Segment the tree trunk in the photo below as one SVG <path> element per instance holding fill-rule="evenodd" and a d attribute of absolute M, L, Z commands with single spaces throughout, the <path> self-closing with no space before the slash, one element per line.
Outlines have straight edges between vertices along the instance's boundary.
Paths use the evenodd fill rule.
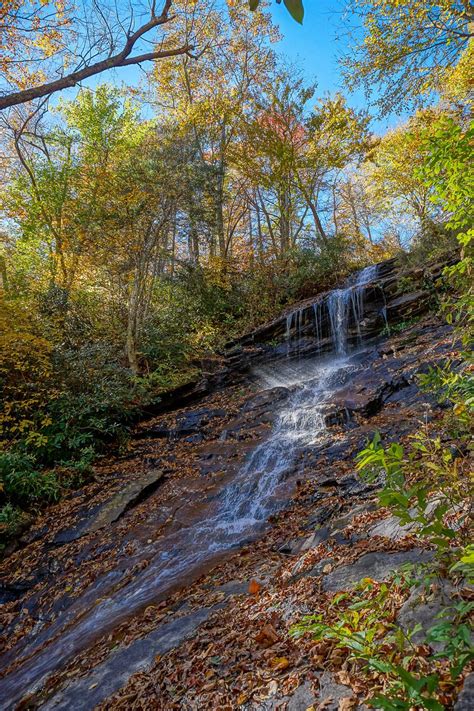
<path fill-rule="evenodd" d="M 290 232 L 289 209 L 288 191 L 285 188 L 280 195 L 280 246 L 281 255 L 288 251 L 290 242 Z"/>
<path fill-rule="evenodd" d="M 328 238 L 318 214 L 318 213 L 314 204 L 310 199 L 308 205 L 312 214 L 316 229 L 322 239 L 324 244 L 327 245 L 328 243 Z"/>
<path fill-rule="evenodd" d="M 224 122 L 221 129 L 220 148 L 219 147 L 220 155 L 217 167 L 216 180 L 216 226 L 217 240 L 219 248 L 219 255 L 223 260 L 226 256 L 226 243 L 224 231 L 224 192 L 225 170 L 225 164 L 224 157 L 226 134 L 226 127 Z"/>
<path fill-rule="evenodd" d="M 139 371 L 137 352 L 137 331 L 138 321 L 139 299 L 139 278 L 137 274 L 135 274 L 131 291 L 128 318 L 126 340 L 126 353 L 130 369 L 134 375 L 138 375 Z"/>
<path fill-rule="evenodd" d="M 6 261 L 4 257 L 0 256 L 0 293 L 2 292 L 6 295 L 8 292 L 8 278 L 6 265 Z"/>

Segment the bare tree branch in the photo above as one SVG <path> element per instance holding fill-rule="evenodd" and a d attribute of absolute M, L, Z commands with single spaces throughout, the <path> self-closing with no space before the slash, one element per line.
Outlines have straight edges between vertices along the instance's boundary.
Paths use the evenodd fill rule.
<path fill-rule="evenodd" d="M 173 0 L 165 0 L 163 10 L 159 16 L 155 15 L 155 4 L 153 3 L 150 19 L 135 31 L 127 33 L 125 42 L 121 51 L 113 55 L 72 72 L 55 80 L 5 95 L 0 97 L 0 111 L 13 106 L 21 104 L 40 98 L 49 96 L 58 91 L 75 86 L 84 80 L 112 68 L 118 68 L 148 61 L 153 61 L 169 57 L 188 54 L 194 49 L 194 45 L 188 44 L 172 49 L 159 49 L 149 52 L 131 56 L 135 45 L 150 31 L 171 21 L 173 17 L 168 14 Z"/>

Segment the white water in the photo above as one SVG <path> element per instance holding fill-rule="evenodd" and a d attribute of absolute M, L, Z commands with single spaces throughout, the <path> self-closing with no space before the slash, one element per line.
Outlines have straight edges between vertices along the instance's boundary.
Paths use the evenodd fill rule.
<path fill-rule="evenodd" d="M 335 353 L 342 356 L 347 354 L 348 346 L 348 331 L 351 317 L 356 328 L 359 344 L 361 340 L 360 324 L 364 315 L 364 301 L 365 287 L 377 277 L 378 265 L 373 265 L 363 269 L 353 277 L 349 278 L 344 288 L 333 290 L 327 298 L 327 304 L 329 315 L 333 347 Z"/>
<path fill-rule="evenodd" d="M 8 704 L 0 708 L 9 708 L 26 694 L 40 687 L 48 676 L 89 645 L 113 623 L 118 624 L 174 584 L 182 581 L 204 562 L 238 545 L 264 528 L 269 515 L 284 507 L 289 479 L 294 473 L 298 455 L 303 448 L 317 444 L 327 435 L 323 415 L 324 405 L 335 391 L 350 375 L 352 368 L 346 356 L 349 312 L 351 306 L 355 318 L 362 318 L 363 311 L 363 279 L 370 278 L 369 270 L 362 270 L 354 285 L 331 293 L 328 302 L 335 356 L 325 362 L 315 359 L 299 363 L 285 362 L 259 371 L 262 389 L 283 385 L 291 388 L 286 402 L 278 414 L 270 437 L 254 449 L 230 483 L 224 487 L 215 499 L 203 507 L 201 518 L 141 551 L 141 557 L 127 559 L 126 572 L 148 552 L 149 565 L 126 584 L 121 580 L 123 572 L 115 579 L 118 585 L 114 590 L 108 577 L 104 579 L 104 591 L 98 586 L 86 593 L 54 623 L 30 642 L 20 653 L 21 657 L 33 656 L 0 682 L 0 696 Z M 294 318 L 291 314 L 287 320 L 288 335 Z M 98 597 L 102 597 L 101 604 L 95 604 Z M 296 324 L 302 321 L 297 315 Z"/>
<path fill-rule="evenodd" d="M 343 288 L 333 290 L 326 296 L 321 298 L 313 304 L 314 333 L 316 341 L 316 353 L 321 353 L 321 344 L 323 340 L 323 310 L 327 309 L 329 320 L 329 327 L 333 350 L 339 357 L 347 354 L 349 345 L 348 340 L 348 334 L 350 325 L 356 328 L 358 344 L 362 341 L 360 325 L 364 315 L 364 298 L 366 286 L 376 279 L 378 272 L 378 265 L 372 265 L 361 270 L 347 280 Z M 287 315 L 285 336 L 287 345 L 287 356 L 298 356 L 298 348 L 292 350 L 292 331 L 294 327 L 296 344 L 300 342 L 304 308 L 300 309 Z"/>
<path fill-rule="evenodd" d="M 368 266 L 356 273 L 354 285 L 358 287 L 365 285 L 373 281 L 377 278 L 378 272 L 378 264 Z"/>

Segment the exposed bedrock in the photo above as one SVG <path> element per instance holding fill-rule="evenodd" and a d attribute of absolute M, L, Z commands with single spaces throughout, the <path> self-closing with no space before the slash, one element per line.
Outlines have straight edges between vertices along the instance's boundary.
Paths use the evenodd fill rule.
<path fill-rule="evenodd" d="M 345 332 L 347 348 L 354 348 L 362 342 L 366 343 L 401 323 L 410 321 L 426 313 L 433 305 L 435 282 L 441 277 L 444 266 L 438 263 L 427 265 L 424 269 L 402 267 L 395 258 L 366 269 L 367 281 L 359 283 L 350 278 L 340 289 L 327 292 L 295 305 L 283 315 L 228 344 L 224 354 L 227 367 L 234 371 L 244 370 L 258 362 L 288 358 L 298 358 L 337 351 L 337 341 L 341 328 Z M 335 296 L 339 297 L 335 304 Z"/>

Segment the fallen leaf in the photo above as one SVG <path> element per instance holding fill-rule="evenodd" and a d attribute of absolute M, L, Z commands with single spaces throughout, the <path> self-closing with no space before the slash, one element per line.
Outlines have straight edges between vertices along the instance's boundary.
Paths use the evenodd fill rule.
<path fill-rule="evenodd" d="M 351 696 L 353 697 L 345 697 L 339 700 L 338 711 L 351 711 L 357 706 L 358 702 L 357 697 Z"/>
<path fill-rule="evenodd" d="M 337 681 L 341 684 L 348 686 L 350 686 L 351 682 L 350 676 L 348 672 L 344 670 L 341 670 L 341 671 L 335 674 Z"/>
<path fill-rule="evenodd" d="M 279 637 L 274 627 L 270 624 L 266 624 L 258 634 L 256 635 L 255 640 L 257 643 L 267 647 L 272 645 L 279 641 Z"/>
<path fill-rule="evenodd" d="M 256 580 L 252 579 L 249 584 L 248 590 L 249 594 L 253 594 L 251 595 L 257 594 L 260 590 L 262 586 Z"/>
<path fill-rule="evenodd" d="M 270 661 L 270 666 L 275 670 L 283 670 L 289 667 L 291 665 L 290 664 L 289 660 L 285 657 L 276 657 Z"/>

